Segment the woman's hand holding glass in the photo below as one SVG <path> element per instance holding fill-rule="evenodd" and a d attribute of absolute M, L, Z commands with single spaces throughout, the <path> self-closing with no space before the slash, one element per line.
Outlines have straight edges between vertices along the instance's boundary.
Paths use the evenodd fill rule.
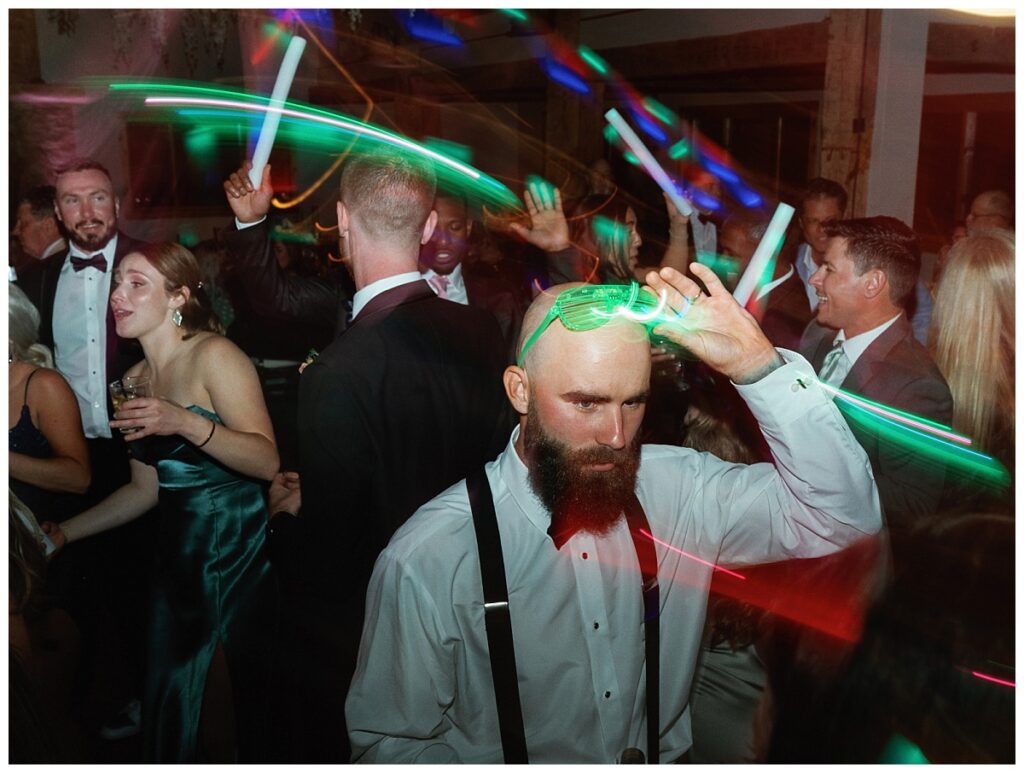
<path fill-rule="evenodd" d="M 210 420 L 192 412 L 172 401 L 157 397 L 143 397 L 123 401 L 110 424 L 111 428 L 126 430 L 125 439 L 129 441 L 135 441 L 151 435 L 180 435 L 191 442 L 198 444 L 209 434 Z"/>

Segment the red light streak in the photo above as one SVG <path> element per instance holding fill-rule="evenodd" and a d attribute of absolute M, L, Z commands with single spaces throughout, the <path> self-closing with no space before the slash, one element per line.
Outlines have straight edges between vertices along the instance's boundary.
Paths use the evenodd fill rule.
<path fill-rule="evenodd" d="M 652 541 L 677 553 L 697 562 L 710 567 L 714 570 L 722 572 L 742 580 L 747 579 L 742 575 L 719 566 L 688 553 L 672 545 L 654 537 L 646 530 L 640 528 L 640 533 Z"/>
<path fill-rule="evenodd" d="M 971 675 L 977 678 L 1005 686 L 1015 688 L 1015 683 L 1010 681 L 1004 680 L 976 671 L 970 671 Z"/>
<path fill-rule="evenodd" d="M 282 30 L 280 26 L 275 29 L 273 34 L 268 38 L 264 42 L 260 47 L 253 55 L 250 60 L 252 65 L 257 65 L 263 60 L 272 49 L 274 45 L 281 35 Z"/>

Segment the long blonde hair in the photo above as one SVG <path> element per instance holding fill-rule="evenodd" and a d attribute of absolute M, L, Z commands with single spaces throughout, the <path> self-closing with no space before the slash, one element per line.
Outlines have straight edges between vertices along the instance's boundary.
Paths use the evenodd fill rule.
<path fill-rule="evenodd" d="M 1015 239 L 1013 233 L 999 228 L 977 232 L 959 241 L 951 248 L 946 266 L 936 291 L 929 338 L 931 353 L 950 386 L 954 404 L 953 427 L 972 438 L 980 451 L 992 450 L 993 443 L 999 439 L 1012 445 L 1014 421 L 1015 281 Z"/>
<path fill-rule="evenodd" d="M 30 363 L 47 367 L 53 367 L 53 358 L 49 348 L 39 342 L 40 313 L 21 289 L 17 285 L 8 284 L 9 300 L 9 359 Z"/>

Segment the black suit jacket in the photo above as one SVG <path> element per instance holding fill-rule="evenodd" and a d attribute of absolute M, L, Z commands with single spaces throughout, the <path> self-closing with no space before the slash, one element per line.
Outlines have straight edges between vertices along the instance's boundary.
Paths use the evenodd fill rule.
<path fill-rule="evenodd" d="M 468 266 L 463 263 L 463 278 L 466 288 L 469 305 L 486 311 L 493 315 L 496 320 L 505 343 L 505 358 L 506 364 L 514 363 L 514 355 L 526 309 L 530 303 L 529 292 L 527 288 L 512 287 L 507 284 L 508 275 L 495 272 L 489 272 L 482 266 Z"/>
<path fill-rule="evenodd" d="M 469 470 L 496 457 L 507 442 L 513 418 L 501 381 L 503 366 L 501 337 L 493 317 L 481 310 L 437 298 L 426 281 L 416 281 L 379 294 L 301 376 L 298 421 L 302 494 L 302 512 L 272 548 L 283 566 L 289 591 L 321 597 L 342 608 L 344 621 L 358 635 L 365 594 L 374 561 L 395 530 L 420 506 L 467 475 Z"/>
<path fill-rule="evenodd" d="M 953 401 L 947 383 L 925 349 L 913 336 L 912 329 L 904 314 L 872 343 L 858 359 L 841 385 L 843 390 L 948 426 L 952 420 Z M 908 528 L 918 519 L 934 513 L 940 501 L 945 472 L 938 462 L 923 459 L 911 449 L 890 440 L 872 423 L 851 421 L 849 412 L 844 411 L 853 433 L 867 453 L 874 473 L 887 523 L 890 529 Z M 801 351 L 818 372 L 837 333 L 812 322 L 808 327 L 801 344 Z"/>
<path fill-rule="evenodd" d="M 36 306 L 40 313 L 40 342 L 54 349 L 53 326 L 54 303 L 61 271 L 70 253 L 70 248 L 37 263 L 24 277 L 20 277 L 17 283 Z M 122 339 L 116 333 L 114 315 L 107 302 L 105 314 L 107 336 L 106 367 L 106 382 L 117 379 L 142 357 L 141 348 L 135 339 Z M 144 242 L 134 239 L 119 231 L 113 264 L 107 271 L 115 270 L 124 256 L 144 246 Z"/>

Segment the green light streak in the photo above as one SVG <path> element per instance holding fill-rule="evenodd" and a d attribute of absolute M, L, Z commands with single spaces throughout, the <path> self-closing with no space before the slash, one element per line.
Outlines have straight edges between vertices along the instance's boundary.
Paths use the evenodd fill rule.
<path fill-rule="evenodd" d="M 635 166 L 642 166 L 641 162 L 633 152 L 629 150 L 625 150 L 623 154 L 626 161 Z"/>
<path fill-rule="evenodd" d="M 682 158 L 689 154 L 690 150 L 689 144 L 685 139 L 681 139 L 670 147 L 668 151 L 668 156 L 674 160 Z"/>
<path fill-rule="evenodd" d="M 296 141 L 295 147 L 304 150 L 309 138 L 316 137 L 315 144 L 325 145 L 330 137 L 334 138 L 334 150 L 337 154 L 337 137 L 355 138 L 365 145 L 384 145 L 400 151 L 422 155 L 432 160 L 439 179 L 445 186 L 457 190 L 471 189 L 474 195 L 485 203 L 499 207 L 521 208 L 517 197 L 503 184 L 470 166 L 402 136 L 373 125 L 359 121 L 341 113 L 332 112 L 289 100 L 283 107 L 282 125 L 297 122 L 304 127 L 301 138 L 287 135 Z M 269 98 L 234 90 L 167 82 L 118 82 L 109 84 L 110 91 L 127 96 L 147 94 L 147 106 L 163 105 L 177 110 L 182 117 L 189 117 L 186 107 L 191 100 L 197 108 L 215 108 L 222 120 L 233 121 L 235 130 L 240 122 L 248 127 L 267 109 Z M 246 111 L 253 111 L 254 115 L 246 115 Z M 151 96 L 155 91 L 160 97 Z"/>
<path fill-rule="evenodd" d="M 438 138 L 432 137 L 427 137 L 423 142 L 424 146 L 440 154 L 457 160 L 464 164 L 470 164 L 472 161 L 473 153 L 472 149 L 468 146 Z"/>
<path fill-rule="evenodd" d="M 582 44 L 578 49 L 579 56 L 597 73 L 602 76 L 607 76 L 609 72 L 609 68 L 606 62 L 590 48 Z"/>
<path fill-rule="evenodd" d="M 619 136 L 618 132 L 611 124 L 607 124 L 603 130 L 603 135 L 608 143 L 614 145 L 618 142 Z"/>
<path fill-rule="evenodd" d="M 668 126 L 673 126 L 677 120 L 677 116 L 669 108 L 652 97 L 649 96 L 644 98 L 643 103 L 646 109 L 663 123 Z"/>
<path fill-rule="evenodd" d="M 555 207 L 555 186 L 546 180 L 536 175 L 528 175 L 526 179 L 527 186 L 538 203 L 547 208 L 552 209 Z"/>
<path fill-rule="evenodd" d="M 625 224 L 621 224 L 610 218 L 605 217 L 601 215 L 595 215 L 592 220 L 592 227 L 596 237 L 609 243 L 620 243 L 624 244 L 629 238 L 629 228 Z"/>
<path fill-rule="evenodd" d="M 498 9 L 499 12 L 521 23 L 527 23 L 529 19 L 527 15 L 524 11 L 516 9 Z"/>
<path fill-rule="evenodd" d="M 962 473 L 975 476 L 986 484 L 1001 488 L 1008 486 L 1010 482 L 1010 475 L 1002 465 L 993 458 L 879 415 L 863 407 L 844 400 L 842 390 L 838 390 L 836 405 L 852 425 L 856 425 L 865 431 L 908 451 L 926 461 L 937 462 L 946 467 L 947 471 Z M 926 422 L 919 417 L 914 417 L 916 421 Z M 893 409 L 885 407 L 887 411 L 897 412 Z"/>

